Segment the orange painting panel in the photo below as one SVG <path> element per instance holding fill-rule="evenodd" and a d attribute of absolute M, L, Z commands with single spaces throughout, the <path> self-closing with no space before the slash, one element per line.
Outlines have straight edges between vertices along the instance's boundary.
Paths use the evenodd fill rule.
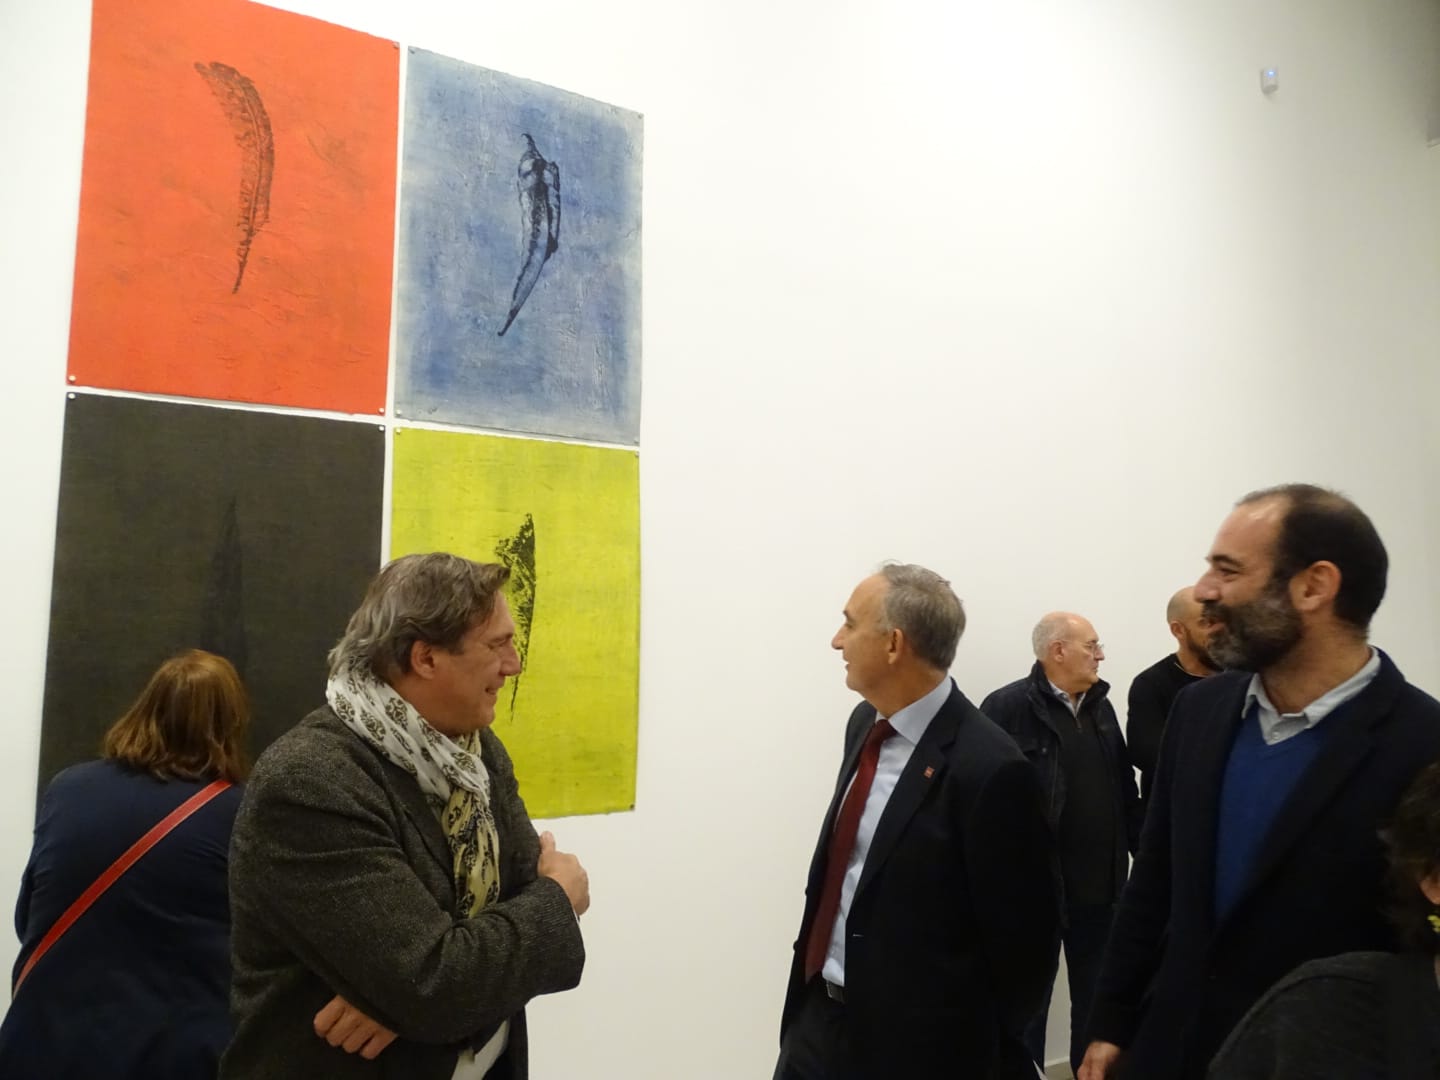
<path fill-rule="evenodd" d="M 389 344 L 396 181 L 399 52 L 392 42 L 241 0 L 95 0 L 69 366 L 71 383 L 157 393 L 377 414 L 384 405 Z"/>

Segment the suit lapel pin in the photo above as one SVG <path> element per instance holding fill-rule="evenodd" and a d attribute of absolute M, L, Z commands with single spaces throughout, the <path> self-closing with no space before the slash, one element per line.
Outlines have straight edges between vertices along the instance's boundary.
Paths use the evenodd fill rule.
<path fill-rule="evenodd" d="M 929 779 L 933 777 L 934 773 L 934 766 L 926 766 L 923 773 L 925 779 Z"/>

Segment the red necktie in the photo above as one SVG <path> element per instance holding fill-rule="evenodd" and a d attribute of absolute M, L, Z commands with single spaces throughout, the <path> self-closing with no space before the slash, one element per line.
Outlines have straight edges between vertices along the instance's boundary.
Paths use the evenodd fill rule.
<path fill-rule="evenodd" d="M 805 977 L 807 981 L 820 972 L 824 964 L 838 911 L 842 884 L 853 848 L 859 824 L 876 771 L 882 743 L 896 732 L 887 719 L 881 717 L 871 728 L 860 753 L 856 773 L 836 820 L 828 851 L 824 881 L 815 915 L 807 937 L 805 957 Z"/>

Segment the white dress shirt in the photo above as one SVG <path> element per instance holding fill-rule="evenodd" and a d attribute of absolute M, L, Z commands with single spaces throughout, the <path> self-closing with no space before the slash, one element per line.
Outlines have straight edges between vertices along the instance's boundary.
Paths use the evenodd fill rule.
<path fill-rule="evenodd" d="M 855 841 L 842 883 L 839 904 L 822 973 L 825 979 L 837 985 L 845 985 L 844 973 L 847 919 L 875 831 L 899 779 L 921 737 L 950 694 L 954 682 L 947 675 L 927 694 L 888 718 L 896 733 L 881 744 L 876 773 L 858 824 Z M 842 797 L 838 807 L 845 805 Z"/>
<path fill-rule="evenodd" d="M 508 1045 L 509 1021 L 505 1020 L 493 1037 L 478 1051 L 464 1050 L 459 1056 L 452 1080 L 482 1080 Z"/>

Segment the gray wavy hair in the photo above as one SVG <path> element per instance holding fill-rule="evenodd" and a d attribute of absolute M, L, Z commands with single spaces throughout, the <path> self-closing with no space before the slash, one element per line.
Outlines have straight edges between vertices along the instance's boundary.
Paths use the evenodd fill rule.
<path fill-rule="evenodd" d="M 946 580 L 933 571 L 915 564 L 887 563 L 878 570 L 889 586 L 882 603 L 882 632 L 900 628 L 920 659 L 942 671 L 949 671 L 966 624 L 966 619 L 962 603 Z"/>
<path fill-rule="evenodd" d="M 363 664 L 378 678 L 411 671 L 410 650 L 418 640 L 453 652 L 469 628 L 489 618 L 511 572 L 501 564 L 477 562 L 445 552 L 402 556 L 386 565 L 370 584 L 360 606 L 351 617 L 343 636 L 328 655 L 330 676 Z"/>

